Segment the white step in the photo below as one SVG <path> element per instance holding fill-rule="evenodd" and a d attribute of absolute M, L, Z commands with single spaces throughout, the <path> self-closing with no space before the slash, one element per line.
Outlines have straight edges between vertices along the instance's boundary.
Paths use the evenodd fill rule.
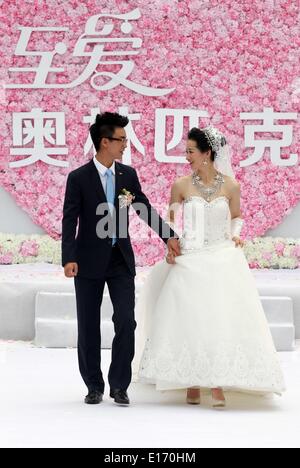
<path fill-rule="evenodd" d="M 293 302 L 291 298 L 282 296 L 283 297 L 269 296 L 261 296 L 260 298 L 263 306 L 266 317 L 269 323 L 294 323 Z"/>
<path fill-rule="evenodd" d="M 260 297 L 265 314 L 269 324 L 276 350 L 279 351 L 293 351 L 295 348 L 295 328 L 294 321 L 293 302 L 290 297 L 278 296 L 262 296 Z"/>
<path fill-rule="evenodd" d="M 76 298 L 74 293 L 57 293 L 41 292 L 36 295 L 35 314 L 35 338 L 34 342 L 36 346 L 41 347 L 56 348 L 73 347 L 77 347 L 77 325 L 76 302 Z M 107 291 L 105 291 L 101 309 L 101 348 L 110 350 L 114 333 L 113 323 L 111 319 L 113 312 L 111 301 Z"/>
<path fill-rule="evenodd" d="M 43 319 L 36 319 L 36 334 L 34 343 L 37 347 L 58 348 L 77 348 L 77 320 Z M 113 322 L 109 321 L 101 321 L 101 349 L 111 349 L 114 332 Z"/>
<path fill-rule="evenodd" d="M 275 346 L 275 347 L 278 352 L 287 351 L 294 351 L 296 346 L 295 335 L 295 328 L 293 324 L 271 324 L 270 327 L 271 332 Z"/>
<path fill-rule="evenodd" d="M 33 341 L 35 334 L 35 306 L 36 296 L 39 292 L 70 293 L 74 296 L 74 282 L 64 277 L 62 268 L 58 265 L 40 264 L 25 264 L 21 265 L 0 265 L 0 340 L 10 340 Z M 260 296 L 283 297 L 288 297 L 292 299 L 294 312 L 294 323 L 296 331 L 296 338 L 300 339 L 300 268 L 293 270 L 282 269 L 278 270 L 251 270 Z M 148 267 L 143 268 L 137 267 L 136 286 L 137 293 L 139 292 L 152 268 Z M 104 309 L 103 314 L 111 315 L 111 310 Z M 105 293 L 109 302 L 107 287 Z M 60 306 L 57 313 L 60 319 Z M 73 309 L 75 318 L 75 308 Z"/>
<path fill-rule="evenodd" d="M 76 298 L 74 293 L 62 293 L 40 292 L 36 295 L 35 314 L 35 319 L 39 318 L 44 319 L 48 318 L 53 319 L 62 319 L 66 320 L 77 319 L 76 306 Z M 113 310 L 108 291 L 104 292 L 101 310 L 101 316 L 102 320 L 110 320 L 113 314 Z"/>
<path fill-rule="evenodd" d="M 77 336 L 76 302 L 74 293 L 63 293 L 41 292 L 36 295 L 35 320 L 35 345 L 42 347 L 76 347 Z M 261 300 L 271 331 L 274 341 L 275 346 L 278 351 L 290 351 L 294 349 L 295 341 L 295 329 L 293 319 L 293 301 L 290 297 L 262 296 Z M 113 310 L 110 298 L 107 289 L 104 294 L 101 310 L 102 344 L 102 348 L 110 348 L 114 333 L 113 324 L 111 320 Z"/>
<path fill-rule="evenodd" d="M 280 270 L 269 270 L 265 269 L 261 270 L 251 270 L 255 279 L 258 291 L 260 296 L 283 297 L 289 297 L 293 300 L 294 318 L 294 322 L 296 333 L 296 339 L 300 339 L 300 268 L 293 270 L 284 269 Z"/>

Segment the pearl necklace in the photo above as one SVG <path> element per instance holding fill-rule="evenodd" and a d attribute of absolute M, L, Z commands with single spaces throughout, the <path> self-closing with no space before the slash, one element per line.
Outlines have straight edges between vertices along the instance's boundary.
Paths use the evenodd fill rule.
<path fill-rule="evenodd" d="M 210 202 L 216 193 L 218 193 L 225 181 L 224 177 L 218 172 L 214 178 L 214 181 L 212 186 L 210 186 L 206 187 L 203 182 L 200 176 L 195 173 L 193 173 L 192 180 L 193 185 L 197 188 L 203 198 L 208 202 Z"/>

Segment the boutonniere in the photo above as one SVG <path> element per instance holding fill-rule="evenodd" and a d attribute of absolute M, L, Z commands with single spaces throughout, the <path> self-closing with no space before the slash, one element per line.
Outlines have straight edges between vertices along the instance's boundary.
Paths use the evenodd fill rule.
<path fill-rule="evenodd" d="M 125 189 L 124 188 L 121 192 L 121 193 L 118 198 L 119 198 L 120 207 L 122 208 L 129 207 L 132 203 L 134 201 L 135 197 L 131 192 Z"/>

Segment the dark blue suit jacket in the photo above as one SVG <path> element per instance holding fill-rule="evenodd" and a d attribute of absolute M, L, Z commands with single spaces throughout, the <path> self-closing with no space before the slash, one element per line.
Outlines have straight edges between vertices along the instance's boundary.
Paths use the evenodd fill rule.
<path fill-rule="evenodd" d="M 92 159 L 89 163 L 70 173 L 68 177 L 63 211 L 62 232 L 62 265 L 72 262 L 78 263 L 79 269 L 78 276 L 88 278 L 103 278 L 110 260 L 112 245 L 110 223 L 107 223 L 108 232 L 106 238 L 98 238 L 96 230 L 97 223 L 109 213 L 97 215 L 96 211 L 99 204 L 107 202 L 99 174 Z M 136 275 L 134 255 L 129 234 L 124 238 L 119 238 L 120 218 L 119 196 L 124 188 L 136 196 L 132 207 L 138 204 L 143 204 L 147 208 L 140 213 L 136 208 L 137 214 L 151 227 L 151 219 L 153 228 L 166 244 L 170 237 L 178 237 L 160 217 L 143 192 L 136 171 L 132 167 L 116 162 L 115 166 L 116 170 L 116 195 L 115 199 L 117 236 L 120 249 L 132 275 Z M 129 219 L 129 208 L 122 208 L 121 218 L 126 220 L 128 232 Z"/>

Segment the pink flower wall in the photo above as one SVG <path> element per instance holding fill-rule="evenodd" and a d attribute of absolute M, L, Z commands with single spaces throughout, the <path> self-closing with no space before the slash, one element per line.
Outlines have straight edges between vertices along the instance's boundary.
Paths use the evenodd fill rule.
<path fill-rule="evenodd" d="M 267 230 L 280 224 L 300 200 L 300 166 L 278 167 L 271 164 L 268 152 L 257 164 L 244 168 L 239 167 L 241 160 L 246 159 L 252 150 L 244 147 L 244 123 L 240 117 L 240 112 L 262 112 L 266 106 L 281 112 L 298 112 L 300 107 L 299 76 L 300 40 L 299 29 L 299 2 L 282 0 L 256 1 L 214 0 L 208 1 L 120 0 L 84 1 L 24 1 L 18 2 L 2 1 L 0 18 L 1 38 L 1 89 L 0 102 L 2 113 L 0 124 L 0 183 L 33 220 L 55 239 L 60 238 L 62 209 L 66 178 L 68 172 L 87 162 L 93 155 L 82 156 L 89 126 L 82 121 L 90 113 L 92 108 L 100 106 L 102 110 L 118 111 L 119 106 L 126 105 L 132 113 L 140 113 L 143 117 L 133 125 L 138 138 L 145 147 L 146 157 L 132 148 L 132 165 L 137 169 L 145 192 L 155 206 L 160 207 L 168 203 L 171 185 L 176 178 L 189 172 L 185 165 L 157 163 L 154 156 L 154 129 L 155 109 L 160 108 L 206 110 L 211 118 L 208 122 L 220 128 L 225 134 L 232 147 L 234 169 L 242 187 L 242 210 L 245 220 L 244 238 L 251 238 L 265 234 Z M 62 83 L 71 82 L 83 72 L 84 61 L 72 58 L 71 53 L 78 38 L 83 33 L 88 17 L 102 13 L 127 13 L 137 8 L 141 10 L 141 18 L 134 23 L 133 36 L 143 39 L 142 51 L 134 58 L 135 66 L 129 78 L 133 82 L 154 88 L 175 88 L 175 91 L 163 97 L 149 97 L 140 95 L 121 85 L 110 91 L 95 91 L 88 80 L 73 89 L 14 89 L 5 89 L 5 84 L 13 81 L 7 68 L 21 66 L 34 66 L 37 59 L 13 56 L 19 35 L 18 26 L 36 26 L 67 27 L 70 31 L 62 36 L 36 34 L 31 44 L 32 50 L 48 50 L 53 48 L 58 39 L 63 40 L 68 48 L 68 53 L 55 57 L 55 66 L 62 66 L 67 70 L 55 79 Z M 34 107 L 49 112 L 65 112 L 69 168 L 58 168 L 41 162 L 19 169 L 10 169 L 12 140 L 12 113 L 17 112 L 30 112 Z M 135 242 L 138 265 L 154 264 L 164 253 L 164 245 L 158 238 L 152 238 L 151 242 Z M 294 138 L 292 146 L 283 150 L 283 154 L 299 153 L 300 119 L 293 123 Z M 34 75 L 29 74 L 21 81 L 31 83 Z"/>

